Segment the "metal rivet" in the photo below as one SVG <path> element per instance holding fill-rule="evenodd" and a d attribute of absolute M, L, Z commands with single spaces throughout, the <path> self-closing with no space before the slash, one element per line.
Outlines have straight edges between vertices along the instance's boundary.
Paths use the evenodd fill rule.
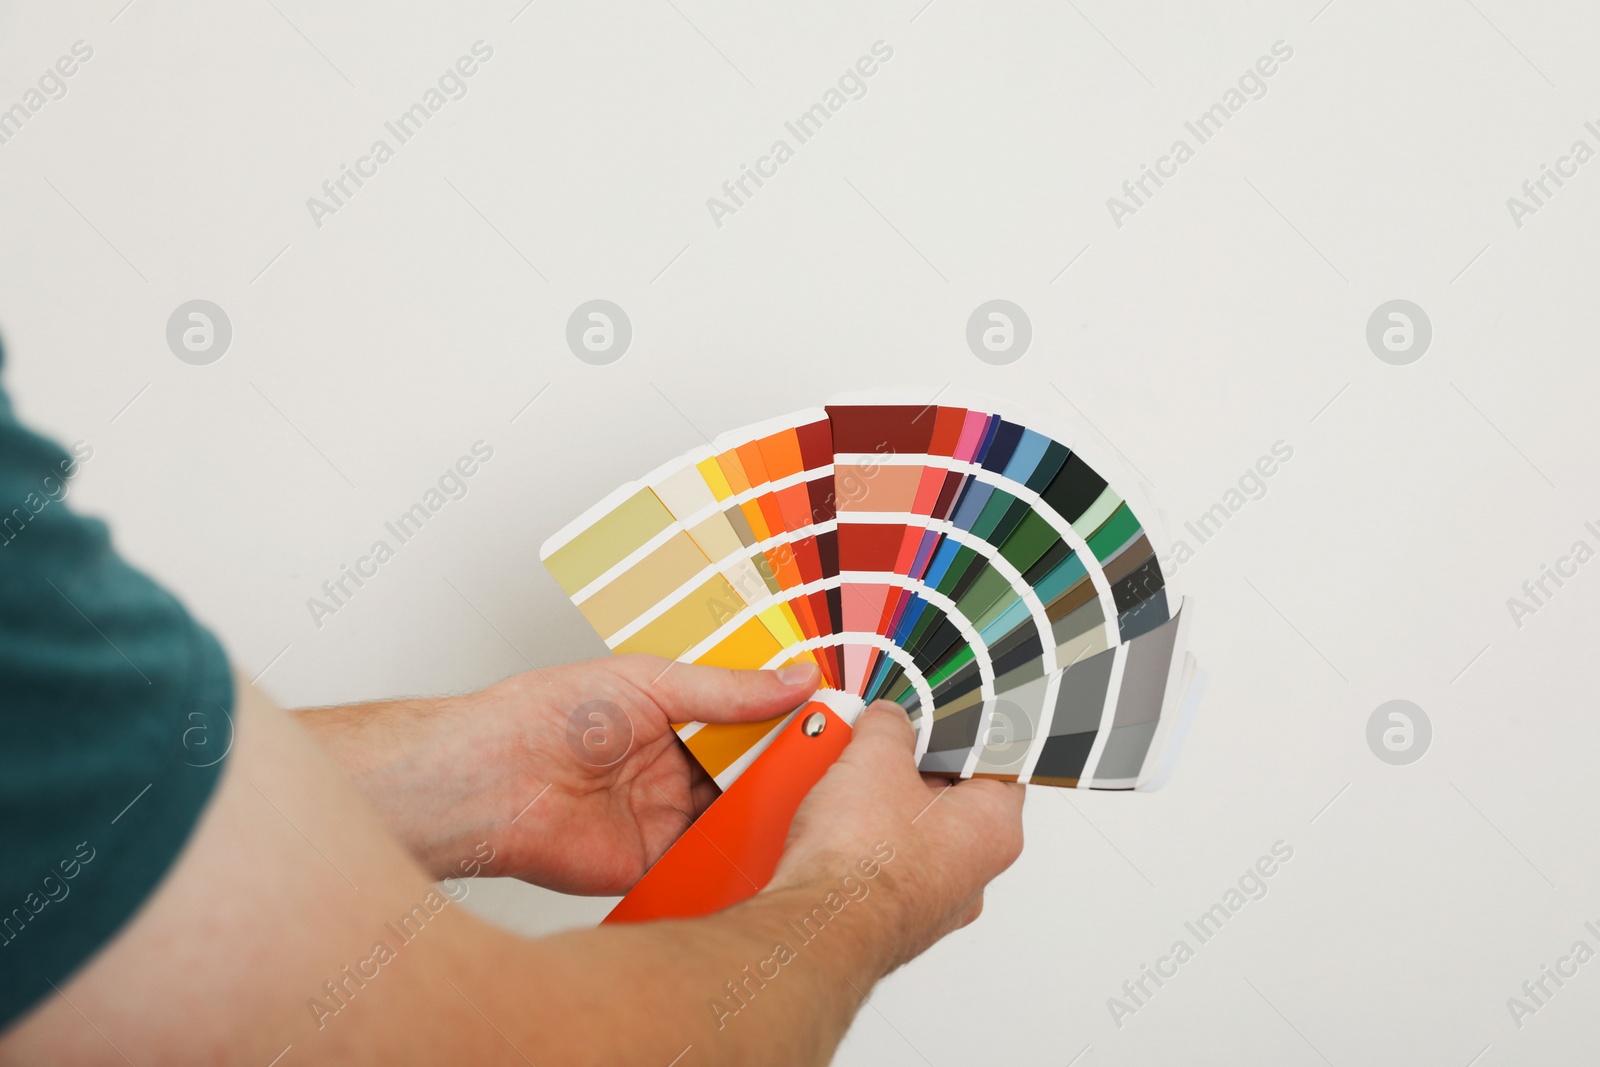
<path fill-rule="evenodd" d="M 816 737 L 824 731 L 826 724 L 826 716 L 821 712 L 813 712 L 803 721 L 801 729 L 804 734 L 809 737 Z"/>

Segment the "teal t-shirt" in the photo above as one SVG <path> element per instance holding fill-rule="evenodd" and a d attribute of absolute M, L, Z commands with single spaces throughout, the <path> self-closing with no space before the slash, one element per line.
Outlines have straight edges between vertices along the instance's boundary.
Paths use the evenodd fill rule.
<path fill-rule="evenodd" d="M 75 514 L 67 503 L 69 477 L 94 455 L 92 441 L 63 448 L 19 426 L 6 395 L 0 391 L 0 1030 L 59 987 L 131 918 L 172 866 L 215 786 L 232 739 L 233 683 L 221 645 L 170 594 L 116 555 L 104 523 Z"/>

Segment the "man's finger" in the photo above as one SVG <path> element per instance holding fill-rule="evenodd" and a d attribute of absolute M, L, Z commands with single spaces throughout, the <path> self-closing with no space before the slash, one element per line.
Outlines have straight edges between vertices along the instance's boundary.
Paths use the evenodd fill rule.
<path fill-rule="evenodd" d="M 671 722 L 737 723 L 769 719 L 796 709 L 816 691 L 821 679 L 820 669 L 813 662 L 800 662 L 775 670 L 740 670 L 691 664 L 673 663 L 654 657 L 630 656 L 618 660 L 631 678 L 663 711 Z"/>
<path fill-rule="evenodd" d="M 911 725 L 904 709 L 891 701 L 879 700 L 868 706 L 856 719 L 850 744 L 842 758 L 886 761 L 890 764 L 903 764 L 909 769 L 915 769 L 911 759 L 916 743 L 916 731 Z"/>

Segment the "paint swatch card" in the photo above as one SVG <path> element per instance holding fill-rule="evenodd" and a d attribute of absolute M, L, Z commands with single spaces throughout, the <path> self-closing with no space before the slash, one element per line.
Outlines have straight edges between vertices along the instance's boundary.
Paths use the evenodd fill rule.
<path fill-rule="evenodd" d="M 918 727 L 918 764 L 925 773 L 1110 789 L 1159 785 L 1197 697 L 1192 657 L 1185 656 L 1186 612 L 1171 602 L 1151 538 L 1125 499 L 1079 455 L 1062 443 L 999 414 L 955 406 L 842 404 L 804 411 L 732 432 L 616 491 L 547 541 L 540 553 L 548 569 L 612 649 L 730 667 L 770 668 L 806 658 L 820 665 L 825 687 L 902 704 Z M 680 724 L 677 731 L 692 754 L 725 789 L 770 744 L 783 720 L 737 725 Z"/>

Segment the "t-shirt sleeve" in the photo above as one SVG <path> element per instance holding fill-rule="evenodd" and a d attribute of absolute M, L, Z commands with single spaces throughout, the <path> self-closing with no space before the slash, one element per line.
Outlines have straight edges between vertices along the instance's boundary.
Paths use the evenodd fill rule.
<path fill-rule="evenodd" d="M 0 1030 L 59 987 L 131 918 L 162 879 L 189 837 L 218 780 L 232 739 L 233 683 L 221 645 L 170 594 L 117 556 L 102 522 L 76 515 L 67 501 L 70 475 L 94 454 L 87 442 L 65 449 L 19 426 L 6 395 L 0 392 Z"/>

